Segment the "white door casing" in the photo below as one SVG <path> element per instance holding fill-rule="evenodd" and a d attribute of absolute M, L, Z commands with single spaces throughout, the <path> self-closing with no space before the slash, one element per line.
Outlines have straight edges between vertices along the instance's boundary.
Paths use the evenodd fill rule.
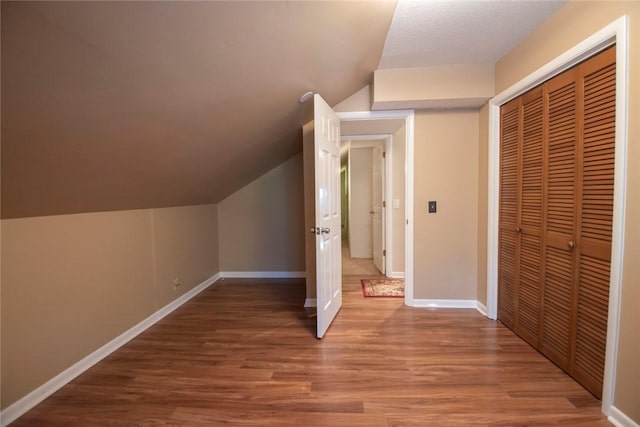
<path fill-rule="evenodd" d="M 383 274 L 385 274 L 385 260 L 384 249 L 385 245 L 384 214 L 384 165 L 383 148 L 379 146 L 373 147 L 372 166 L 372 214 L 373 224 L 372 228 L 373 254 L 373 262 L 377 269 Z"/>
<path fill-rule="evenodd" d="M 314 194 L 315 200 L 316 269 L 317 327 L 317 337 L 322 338 L 340 309 L 342 301 L 341 242 L 340 183 L 340 122 L 333 110 L 317 93 L 314 97 L 314 138 L 315 184 Z"/>

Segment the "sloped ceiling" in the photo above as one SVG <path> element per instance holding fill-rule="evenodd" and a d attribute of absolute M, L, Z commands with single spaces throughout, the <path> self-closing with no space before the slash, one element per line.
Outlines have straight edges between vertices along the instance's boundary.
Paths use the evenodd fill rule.
<path fill-rule="evenodd" d="M 181 2 L 2 2 L 2 218 L 7 218 L 210 203 L 217 202 L 301 149 L 301 109 L 298 99 L 307 90 L 318 92 L 333 105 L 367 84 L 378 63 L 395 6 L 395 2 Z"/>

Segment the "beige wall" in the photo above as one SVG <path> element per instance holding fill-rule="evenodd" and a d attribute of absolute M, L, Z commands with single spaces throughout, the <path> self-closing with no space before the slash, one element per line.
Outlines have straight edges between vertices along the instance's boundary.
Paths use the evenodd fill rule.
<path fill-rule="evenodd" d="M 333 107 L 333 110 L 337 112 L 369 111 L 371 110 L 371 86 L 367 85 L 352 95 L 342 101 L 338 104 Z"/>
<path fill-rule="evenodd" d="M 406 128 L 404 126 L 393 135 L 392 150 L 392 193 L 391 198 L 388 198 L 387 204 L 392 210 L 392 271 L 396 273 L 405 273 L 405 205 L 406 201 L 405 192 L 405 162 Z M 393 209 L 393 199 L 399 199 L 399 208 Z"/>
<path fill-rule="evenodd" d="M 372 110 L 413 108 L 417 109 L 436 108 L 478 108 L 491 98 L 494 94 L 494 69 L 493 64 L 467 64 L 463 65 L 446 65 L 425 67 L 375 70 L 374 75 Z"/>
<path fill-rule="evenodd" d="M 218 272 L 217 215 L 216 204 L 188 207 L 81 214 L 2 220 L 2 350 L 2 409 L 6 407 L 144 319 L 160 308 Z M 175 291 L 171 281 L 177 277 L 182 285 Z"/>
<path fill-rule="evenodd" d="M 414 299 L 477 299 L 477 290 L 478 138 L 479 113 L 475 111 L 461 111 L 439 112 L 417 111 L 415 119 L 414 176 Z M 428 200 L 437 200 L 438 212 L 433 214 L 426 213 Z"/>
<path fill-rule="evenodd" d="M 624 238 L 624 250 L 618 357 L 618 363 L 616 369 L 614 405 L 637 423 L 640 423 L 640 351 L 638 332 L 640 321 L 640 272 L 638 259 L 640 252 L 640 202 L 640 123 L 637 119 L 640 115 L 640 2 L 588 2 L 572 1 L 563 7 L 496 64 L 496 88 L 499 93 L 624 14 L 629 16 L 629 105 L 627 190 L 626 197 L 626 218 Z"/>
<path fill-rule="evenodd" d="M 283 271 L 300 272 L 305 270 L 304 233 L 304 205 L 302 157 L 301 152 L 222 201 L 218 204 L 220 239 L 220 271 Z"/>
<path fill-rule="evenodd" d="M 487 242 L 488 222 L 488 122 L 489 104 L 487 103 L 481 109 L 479 115 L 479 134 L 478 157 L 478 233 L 477 249 L 478 253 L 477 300 L 486 306 L 487 302 Z"/>

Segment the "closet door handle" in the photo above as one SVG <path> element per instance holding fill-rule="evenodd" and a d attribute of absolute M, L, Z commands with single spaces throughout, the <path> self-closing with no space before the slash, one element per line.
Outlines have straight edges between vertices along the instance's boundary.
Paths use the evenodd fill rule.
<path fill-rule="evenodd" d="M 516 231 L 519 235 L 522 231 L 521 227 L 516 227 Z"/>
<path fill-rule="evenodd" d="M 574 249 L 576 245 L 574 241 L 569 241 L 568 243 L 568 247 L 571 251 L 572 250 Z"/>

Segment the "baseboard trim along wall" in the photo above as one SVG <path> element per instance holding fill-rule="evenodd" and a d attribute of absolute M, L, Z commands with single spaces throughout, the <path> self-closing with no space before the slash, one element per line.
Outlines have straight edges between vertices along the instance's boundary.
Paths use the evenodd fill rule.
<path fill-rule="evenodd" d="M 392 272 L 386 276 L 390 278 L 395 278 L 399 279 L 401 278 L 405 278 L 405 273 L 403 272 Z"/>
<path fill-rule="evenodd" d="M 613 405 L 610 410 L 610 414 L 608 420 L 617 427 L 640 427 L 640 424 L 637 423 Z"/>
<path fill-rule="evenodd" d="M 226 271 L 220 273 L 222 278 L 305 278 L 307 274 L 303 271 Z"/>
<path fill-rule="evenodd" d="M 477 300 L 460 300 L 438 299 L 414 299 L 412 306 L 420 308 L 470 308 L 477 309 Z"/>
<path fill-rule="evenodd" d="M 74 379 L 144 331 L 162 319 L 182 305 L 213 284 L 221 278 L 221 274 L 217 273 L 131 328 L 51 379 L 0 412 L 0 426 L 5 427 Z"/>
<path fill-rule="evenodd" d="M 476 301 L 476 309 L 482 314 L 486 317 L 488 317 L 487 311 L 487 307 L 482 303 L 480 301 Z"/>

